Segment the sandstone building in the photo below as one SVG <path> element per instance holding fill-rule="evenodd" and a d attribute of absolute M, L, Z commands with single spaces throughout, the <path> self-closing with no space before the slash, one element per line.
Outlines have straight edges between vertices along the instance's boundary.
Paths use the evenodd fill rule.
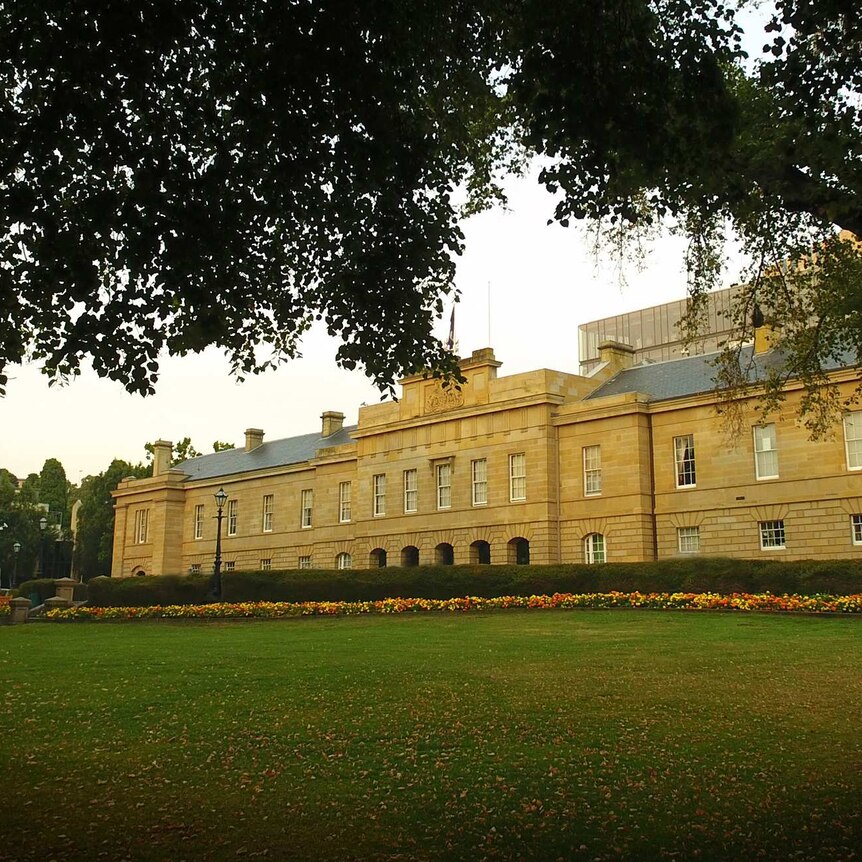
<path fill-rule="evenodd" d="M 754 396 L 741 405 L 748 427 L 730 442 L 715 409 L 713 354 L 636 364 L 634 347 L 604 341 L 589 376 L 545 370 L 499 377 L 500 363 L 490 349 L 477 350 L 460 364 L 466 383 L 458 390 L 418 376 L 404 380 L 401 400 L 360 408 L 357 426 L 344 426 L 341 412 L 324 412 L 319 432 L 267 442 L 261 429 L 246 430 L 245 447 L 199 457 L 170 468 L 171 443 L 156 443 L 153 478 L 123 481 L 115 493 L 114 576 L 212 571 L 216 529 L 214 493 L 222 487 L 227 494 L 222 535 L 224 569 L 336 568 L 459 563 L 642 561 L 692 554 L 791 559 L 862 556 L 862 409 L 848 412 L 830 440 L 813 443 L 796 419 L 801 390 L 790 386 L 784 412 L 765 421 L 756 414 Z M 756 370 L 774 359 L 761 331 L 755 344 L 745 349 Z M 832 376 L 848 397 L 860 381 L 857 367 L 836 368 Z"/>

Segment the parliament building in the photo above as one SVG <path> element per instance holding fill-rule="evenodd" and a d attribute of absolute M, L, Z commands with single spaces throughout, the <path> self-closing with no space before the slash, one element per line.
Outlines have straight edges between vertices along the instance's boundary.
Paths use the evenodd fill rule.
<path fill-rule="evenodd" d="M 731 439 L 716 409 L 714 351 L 654 360 L 662 334 L 643 326 L 633 344 L 595 337 L 593 356 L 581 351 L 581 375 L 543 369 L 504 377 L 492 349 L 479 349 L 459 363 L 465 382 L 456 388 L 419 375 L 403 380 L 400 400 L 360 407 L 357 425 L 345 426 L 342 412 L 324 412 L 317 432 L 266 441 L 263 429 L 247 429 L 244 447 L 201 456 L 171 467 L 171 442 L 157 441 L 152 478 L 124 480 L 116 490 L 112 576 L 212 572 L 216 540 L 216 491 L 225 491 L 221 546 L 224 571 L 462 564 L 632 562 L 695 555 L 782 559 L 862 557 L 862 409 L 846 412 L 831 438 L 813 442 L 797 418 L 802 386 L 789 385 L 781 412 L 764 419 L 757 411 L 757 386 L 739 404 L 745 428 Z M 756 375 L 776 360 L 765 326 L 742 352 Z M 829 372 L 847 399 L 860 383 L 859 367 L 847 366 Z"/>

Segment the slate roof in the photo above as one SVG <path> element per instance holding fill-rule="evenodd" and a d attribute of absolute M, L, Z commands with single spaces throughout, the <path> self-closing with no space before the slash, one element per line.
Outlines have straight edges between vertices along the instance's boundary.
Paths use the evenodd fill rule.
<path fill-rule="evenodd" d="M 179 463 L 173 468 L 184 471 L 191 480 L 205 479 L 306 462 L 313 458 L 318 450 L 354 442 L 351 433 L 358 427 L 354 425 L 344 427 L 328 437 L 315 433 L 265 442 L 250 452 L 242 448 L 227 450 L 205 455 Z"/>
<path fill-rule="evenodd" d="M 715 390 L 716 361 L 720 355 L 716 353 L 693 356 L 654 363 L 648 363 L 621 370 L 612 378 L 587 396 L 586 400 L 633 392 L 640 392 L 657 401 L 684 397 Z M 752 383 L 765 379 L 768 370 L 782 363 L 782 354 L 778 351 L 771 351 L 752 357 L 753 347 L 743 347 L 740 353 L 740 363 L 749 369 L 748 378 Z M 828 363 L 827 370 L 856 365 L 851 353 L 846 353 L 839 361 Z"/>

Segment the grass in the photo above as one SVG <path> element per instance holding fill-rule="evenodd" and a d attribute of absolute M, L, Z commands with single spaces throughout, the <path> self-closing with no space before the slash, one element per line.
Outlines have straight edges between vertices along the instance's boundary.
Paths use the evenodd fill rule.
<path fill-rule="evenodd" d="M 333 860 L 528 859 L 851 859 L 862 842 L 862 628 L 858 619 L 627 611 L 552 611 L 442 617 L 315 619 L 269 622 L 31 625 L 0 629 L 2 838 L 0 860 L 170 860 L 237 859 Z"/>

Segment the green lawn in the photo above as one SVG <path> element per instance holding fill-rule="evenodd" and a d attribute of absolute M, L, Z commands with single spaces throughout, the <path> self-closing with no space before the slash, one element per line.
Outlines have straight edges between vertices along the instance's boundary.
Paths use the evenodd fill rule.
<path fill-rule="evenodd" d="M 209 623 L 37 624 L 0 628 L 0 677 L 4 693 L 0 722 L 0 860 L 407 859 L 849 859 L 862 842 L 862 619 L 631 611 L 542 611 L 468 615 Z"/>

